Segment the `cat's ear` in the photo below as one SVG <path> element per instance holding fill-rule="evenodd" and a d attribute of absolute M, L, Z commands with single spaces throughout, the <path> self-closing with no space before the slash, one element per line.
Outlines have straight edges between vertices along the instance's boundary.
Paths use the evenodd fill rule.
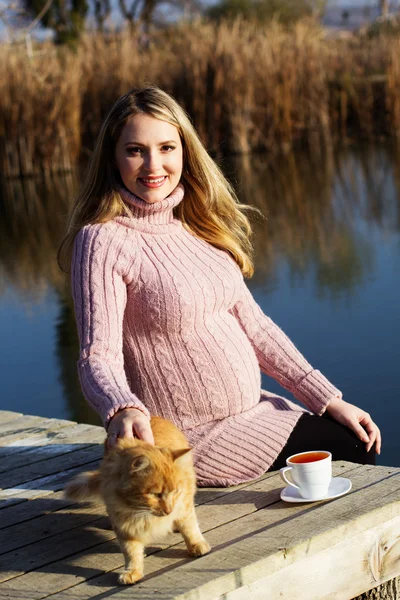
<path fill-rule="evenodd" d="M 146 456 L 138 456 L 133 460 L 131 465 L 131 469 L 130 469 L 132 473 L 136 473 L 149 467 L 150 465 L 150 461 L 148 457 Z"/>
<path fill-rule="evenodd" d="M 178 459 L 186 454 L 192 450 L 192 448 L 182 448 L 184 449 L 170 450 L 173 461 L 177 461 Z"/>

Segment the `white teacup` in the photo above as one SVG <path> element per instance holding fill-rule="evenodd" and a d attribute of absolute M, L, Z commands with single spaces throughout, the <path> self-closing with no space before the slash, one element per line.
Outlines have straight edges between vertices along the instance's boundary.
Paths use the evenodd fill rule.
<path fill-rule="evenodd" d="M 298 489 L 300 496 L 307 499 L 314 500 L 320 499 L 327 495 L 330 482 L 332 478 L 332 454 L 327 451 L 319 450 L 321 451 L 311 451 L 299 453 L 291 456 L 286 460 L 287 466 L 279 470 L 281 477 L 287 484 Z"/>

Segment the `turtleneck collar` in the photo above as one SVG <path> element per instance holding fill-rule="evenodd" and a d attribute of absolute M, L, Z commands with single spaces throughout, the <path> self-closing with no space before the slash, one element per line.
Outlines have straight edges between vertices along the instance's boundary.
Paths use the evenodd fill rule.
<path fill-rule="evenodd" d="M 184 188 L 182 184 L 178 185 L 169 196 L 162 200 L 154 203 L 148 203 L 143 200 L 132 193 L 125 187 L 119 186 L 117 190 L 123 200 L 129 207 L 133 217 L 117 217 L 117 220 L 127 225 L 143 231 L 163 230 L 168 225 L 175 222 L 173 210 L 182 200 L 184 196 Z"/>

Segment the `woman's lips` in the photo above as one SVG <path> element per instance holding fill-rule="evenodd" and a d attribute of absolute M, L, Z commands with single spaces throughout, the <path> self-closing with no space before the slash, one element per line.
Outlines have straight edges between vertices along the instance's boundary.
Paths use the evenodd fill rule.
<path fill-rule="evenodd" d="M 139 182 L 145 187 L 153 189 L 161 187 L 163 185 L 167 178 L 167 176 L 161 176 L 163 177 L 151 178 L 138 178 Z"/>

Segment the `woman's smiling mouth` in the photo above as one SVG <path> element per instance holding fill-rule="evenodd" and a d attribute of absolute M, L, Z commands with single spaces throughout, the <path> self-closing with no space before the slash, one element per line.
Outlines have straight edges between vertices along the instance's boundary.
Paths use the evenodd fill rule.
<path fill-rule="evenodd" d="M 138 178 L 139 182 L 146 187 L 151 188 L 158 188 L 162 186 L 167 178 L 167 176 L 160 176 L 162 177 L 146 178 Z"/>

